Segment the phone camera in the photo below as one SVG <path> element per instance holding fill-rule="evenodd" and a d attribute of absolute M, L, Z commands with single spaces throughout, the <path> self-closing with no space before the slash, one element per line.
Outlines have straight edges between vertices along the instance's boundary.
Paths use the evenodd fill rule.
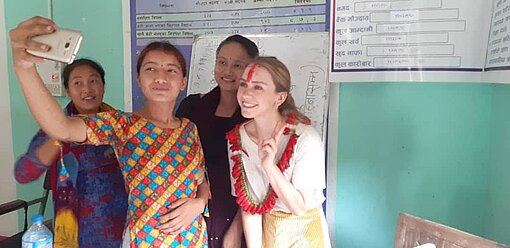
<path fill-rule="evenodd" d="M 70 44 L 71 43 L 67 42 L 65 44 L 65 48 L 69 48 Z"/>

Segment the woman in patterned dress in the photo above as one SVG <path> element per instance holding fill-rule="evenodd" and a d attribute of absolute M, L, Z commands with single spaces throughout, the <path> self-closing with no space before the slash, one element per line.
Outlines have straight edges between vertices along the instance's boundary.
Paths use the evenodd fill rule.
<path fill-rule="evenodd" d="M 237 196 L 237 202 L 242 210 L 242 221 L 248 247 L 329 247 L 330 245 L 324 214 L 321 205 L 325 199 L 323 192 L 325 185 L 325 160 L 320 137 L 310 124 L 310 120 L 299 112 L 290 93 L 290 74 L 286 66 L 274 57 L 258 57 L 244 70 L 237 95 L 242 115 L 253 119 L 239 125 L 227 134 L 231 170 L 232 194 Z"/>
<path fill-rule="evenodd" d="M 105 145 L 112 145 L 118 158 L 128 190 L 128 213 L 125 246 L 136 247 L 207 247 L 207 234 L 205 221 L 202 214 L 209 196 L 208 184 L 204 179 L 204 158 L 196 126 L 186 118 L 177 118 L 172 114 L 177 96 L 186 84 L 186 68 L 183 56 L 173 45 L 163 42 L 154 42 L 146 46 L 140 55 L 137 63 L 138 83 L 146 99 L 144 106 L 138 111 L 131 113 L 115 110 L 79 117 L 66 117 L 44 85 L 35 67 L 35 62 L 42 60 L 27 53 L 25 49 L 50 50 L 48 46 L 35 42 L 29 38 L 36 35 L 54 32 L 56 26 L 50 19 L 35 17 L 21 23 L 10 32 L 14 68 L 28 105 L 34 117 L 44 131 L 54 138 L 68 142 L 80 142 L 84 144 Z"/>
<path fill-rule="evenodd" d="M 127 206 L 127 194 L 125 190 L 124 181 L 114 151 L 111 146 L 95 146 L 79 145 L 71 143 L 58 143 L 40 129 L 30 143 L 28 151 L 17 160 L 15 166 L 15 179 L 21 183 L 28 183 L 34 181 L 46 172 L 51 174 L 51 180 L 55 210 L 54 247 L 61 247 L 65 248 L 74 247 L 93 247 L 116 248 L 120 246 L 126 218 Z M 104 93 L 105 73 L 102 67 L 97 62 L 87 59 L 79 59 L 64 68 L 62 77 L 64 86 L 71 101 L 65 108 L 65 115 L 90 114 L 114 109 L 102 101 Z"/>

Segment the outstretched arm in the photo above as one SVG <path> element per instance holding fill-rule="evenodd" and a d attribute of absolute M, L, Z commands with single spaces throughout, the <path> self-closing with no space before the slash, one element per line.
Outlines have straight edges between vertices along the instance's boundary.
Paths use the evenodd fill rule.
<path fill-rule="evenodd" d="M 31 38 L 35 36 L 54 32 L 56 27 L 55 23 L 48 19 L 41 17 L 34 17 L 20 23 L 18 26 L 10 31 L 10 36 L 12 51 L 14 70 L 17 76 L 26 101 L 32 114 L 43 130 L 51 137 L 59 140 L 79 142 L 86 140 L 86 126 L 82 120 L 78 118 L 66 116 L 60 106 L 48 90 L 44 84 L 36 69 L 35 64 L 42 61 L 42 59 L 31 55 L 25 50 L 30 49 L 45 51 L 52 49 L 47 45 L 33 41 Z"/>

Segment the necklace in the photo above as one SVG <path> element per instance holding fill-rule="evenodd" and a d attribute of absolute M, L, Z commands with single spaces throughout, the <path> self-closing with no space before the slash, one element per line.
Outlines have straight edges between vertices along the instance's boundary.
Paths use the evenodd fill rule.
<path fill-rule="evenodd" d="M 265 139 L 263 137 L 261 138 L 257 136 L 259 136 L 259 132 L 256 125 L 254 125 L 254 127 L 256 134 L 257 137 L 253 137 L 252 140 L 253 138 L 256 144 Z M 281 119 L 279 119 L 275 124 L 272 132 L 270 137 L 268 138 L 275 137 L 276 134 L 278 129 L 277 129 L 281 121 Z"/>
<path fill-rule="evenodd" d="M 231 158 L 234 163 L 232 170 L 232 175 L 235 180 L 234 187 L 237 196 L 236 201 L 243 210 L 252 214 L 262 214 L 267 213 L 272 210 L 276 202 L 277 195 L 270 184 L 262 202 L 257 202 L 249 192 L 248 189 L 247 177 L 242 160 L 243 149 L 240 140 L 240 129 L 241 125 L 238 124 L 234 129 L 227 133 L 227 139 L 231 145 L 230 148 L 233 154 Z M 297 122 L 295 117 L 289 117 L 285 122 L 291 126 L 285 128 L 283 135 L 291 135 L 284 151 L 277 165 L 281 172 L 284 172 L 289 166 L 289 162 L 293 155 L 294 151 L 294 147 L 297 142 L 298 136 L 295 131 L 295 127 Z"/>

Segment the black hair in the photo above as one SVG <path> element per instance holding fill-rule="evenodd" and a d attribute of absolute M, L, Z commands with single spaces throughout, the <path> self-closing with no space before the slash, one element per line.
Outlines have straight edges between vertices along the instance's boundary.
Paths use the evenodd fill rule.
<path fill-rule="evenodd" d="M 247 38 L 243 36 L 239 35 L 236 34 L 228 37 L 224 40 L 221 42 L 216 51 L 216 55 L 218 55 L 222 47 L 227 44 L 232 43 L 237 43 L 241 45 L 245 50 L 250 58 L 254 58 L 258 56 L 259 56 L 259 51 L 257 46 L 254 42 Z"/>
<path fill-rule="evenodd" d="M 83 65 L 87 65 L 89 66 L 97 72 L 101 77 L 104 86 L 105 82 L 105 72 L 103 68 L 99 63 L 95 61 L 90 59 L 82 58 L 83 59 L 78 59 L 73 62 L 73 63 L 66 65 L 62 73 L 63 84 L 64 84 L 65 89 L 68 89 L 69 83 L 69 78 L 71 73 L 75 68 Z"/>
<path fill-rule="evenodd" d="M 170 43 L 166 41 L 156 41 L 147 45 L 141 52 L 138 58 L 136 70 L 139 75 L 142 64 L 142 63 L 146 56 L 148 52 L 156 50 L 171 54 L 175 56 L 181 67 L 182 72 L 185 77 L 187 72 L 187 71 L 184 57 L 180 51 L 173 45 Z"/>

